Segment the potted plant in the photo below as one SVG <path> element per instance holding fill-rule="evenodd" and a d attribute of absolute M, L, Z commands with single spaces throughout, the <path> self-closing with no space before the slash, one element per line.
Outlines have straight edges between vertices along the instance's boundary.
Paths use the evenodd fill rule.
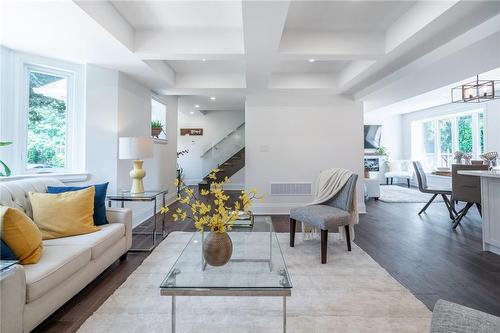
<path fill-rule="evenodd" d="M 0 165 L 3 169 L 3 171 L 0 171 L 0 176 L 5 176 L 7 177 L 11 175 L 11 171 L 9 167 L 2 161 L 0 159 Z M 8 142 L 0 141 L 0 147 L 5 146 L 7 146 L 12 144 L 12 142 Z"/>
<path fill-rule="evenodd" d="M 158 120 L 153 120 L 151 123 L 151 135 L 157 139 L 163 130 L 163 124 Z"/>
<path fill-rule="evenodd" d="M 255 188 L 249 192 L 242 191 L 237 200 L 231 206 L 228 202 L 230 197 L 223 191 L 223 186 L 229 182 L 228 177 L 218 182 L 217 175 L 220 169 L 214 169 L 208 176 L 212 181 L 210 190 L 201 189 L 199 196 L 195 194 L 193 189 L 185 186 L 178 196 L 178 202 L 185 207 L 179 208 L 172 212 L 171 216 L 174 221 L 181 221 L 190 220 L 194 222 L 195 227 L 198 231 L 203 232 L 207 229 L 211 233 L 204 239 L 203 246 L 203 256 L 206 262 L 212 266 L 221 266 L 225 264 L 230 260 L 232 253 L 232 241 L 228 234 L 240 213 L 250 214 L 250 210 L 251 202 L 255 199 L 263 199 L 263 197 L 258 197 Z M 161 214 L 167 214 L 169 211 L 169 207 L 161 207 Z"/>

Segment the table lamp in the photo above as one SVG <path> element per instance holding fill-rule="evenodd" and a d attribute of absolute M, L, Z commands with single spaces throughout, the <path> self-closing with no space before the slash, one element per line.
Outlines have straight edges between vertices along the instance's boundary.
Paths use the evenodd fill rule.
<path fill-rule="evenodd" d="M 119 137 L 119 159 L 133 159 L 133 168 L 130 172 L 130 176 L 132 179 L 132 187 L 130 191 L 131 194 L 139 194 L 144 192 L 143 178 L 145 177 L 146 173 L 142 166 L 144 162 L 142 159 L 153 158 L 153 142 L 151 138 L 143 137 Z"/>

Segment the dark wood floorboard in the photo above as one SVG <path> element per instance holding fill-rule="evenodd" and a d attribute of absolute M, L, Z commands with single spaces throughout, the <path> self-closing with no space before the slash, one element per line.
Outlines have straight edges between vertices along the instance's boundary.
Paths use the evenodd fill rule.
<path fill-rule="evenodd" d="M 424 204 L 391 203 L 369 200 L 367 204 L 368 214 L 360 215 L 360 223 L 355 227 L 356 235 L 354 242 L 365 251 L 397 280 L 408 289 L 431 310 L 438 299 L 445 299 L 500 316 L 500 256 L 487 252 L 481 251 L 481 221 L 475 209 L 454 232 L 451 228 L 451 223 L 443 203 L 432 204 L 424 215 L 419 217 L 417 213 Z M 142 262 L 149 253 L 130 253 L 124 262 L 116 262 L 89 285 L 35 329 L 35 332 L 75 332 L 83 323 L 127 278 Z M 166 231 L 194 231 L 193 223 L 186 222 L 175 222 L 166 220 Z M 272 217 L 276 232 L 288 232 L 289 228 L 288 216 L 276 216 Z M 151 238 L 137 234 L 133 239 L 133 247 L 148 247 L 151 243 Z M 134 229 L 136 231 L 146 231 L 152 229 L 152 218 Z M 320 249 L 318 243 L 318 259 Z"/>

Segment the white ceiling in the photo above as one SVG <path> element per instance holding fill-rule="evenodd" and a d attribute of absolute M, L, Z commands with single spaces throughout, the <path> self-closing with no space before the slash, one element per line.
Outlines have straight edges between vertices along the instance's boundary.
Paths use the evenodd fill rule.
<path fill-rule="evenodd" d="M 285 28 L 289 30 L 322 31 L 363 31 L 367 30 L 374 31 L 384 31 L 409 9 L 413 6 L 416 1 L 323 1 L 319 2 L 307 1 L 293 1 L 289 7 Z"/>
<path fill-rule="evenodd" d="M 182 96 L 206 109 L 234 109 L 243 107 L 245 96 L 253 94 L 342 94 L 360 100 L 367 101 L 388 86 L 398 84 L 403 78 L 447 57 L 500 31 L 500 1 L 221 1 L 26 1 L 8 1 L 0 1 L 0 43 L 10 48 L 79 63 L 92 63 L 122 71 L 138 79 L 157 93 Z M 217 96 L 217 103 L 207 103 L 207 96 Z M 440 80 L 446 84 L 458 81 L 456 77 Z M 497 56 L 495 52 L 486 66 L 492 67 Z M 466 67 L 458 65 L 455 74 Z M 422 93 L 407 88 L 415 95 Z M 307 60 L 311 58 L 317 59 L 312 64 Z M 434 87 L 422 87 L 428 91 Z"/>
<path fill-rule="evenodd" d="M 122 17 L 126 19 L 135 29 L 172 29 L 195 28 L 209 29 L 230 28 L 242 28 L 242 9 L 240 1 L 110 1 Z"/>

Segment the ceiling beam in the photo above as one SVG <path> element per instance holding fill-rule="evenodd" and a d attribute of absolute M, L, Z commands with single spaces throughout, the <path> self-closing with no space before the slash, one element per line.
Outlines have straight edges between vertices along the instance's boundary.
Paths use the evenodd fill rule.
<path fill-rule="evenodd" d="M 246 87 L 251 91 L 266 89 L 268 85 L 271 73 L 277 61 L 278 50 L 284 28 L 289 5 L 289 1 L 244 1 L 242 4 L 242 10 L 244 37 L 244 47 L 246 55 Z"/>
<path fill-rule="evenodd" d="M 177 29 L 175 30 L 136 30 L 134 44 L 134 53 L 143 59 L 174 60 L 180 59 L 185 60 L 200 60 L 203 58 L 212 60 L 224 60 L 243 56 L 244 52 L 243 37 L 243 32 L 239 29 Z"/>
<path fill-rule="evenodd" d="M 318 60 L 367 60 L 376 59 L 385 54 L 385 34 L 381 32 L 357 32 L 353 31 L 341 32 L 312 32 L 288 31 L 284 33 L 279 49 L 281 58 L 297 60 L 303 60 L 312 57 Z"/>
<path fill-rule="evenodd" d="M 90 17 L 100 25 L 117 40 L 131 51 L 133 50 L 134 44 L 134 29 L 117 11 L 109 1 L 82 1 L 72 1 Z"/>
<path fill-rule="evenodd" d="M 459 1 L 447 6 L 439 2 L 426 2 L 418 3 L 389 29 L 387 40 L 389 50 L 385 56 L 362 71 L 353 71 L 349 74 L 346 69 L 341 75 L 341 84 L 339 88 L 339 92 L 350 95 L 360 95 L 360 91 L 377 89 L 384 78 L 402 68 L 478 25 L 500 12 L 500 2 L 492 1 Z M 432 12 L 432 19 L 424 20 L 425 26 L 416 26 L 417 18 L 425 14 L 425 10 Z M 405 18 L 412 28 L 400 33 L 399 38 L 391 30 L 402 26 Z M 408 39 L 402 40 L 402 36 Z"/>

